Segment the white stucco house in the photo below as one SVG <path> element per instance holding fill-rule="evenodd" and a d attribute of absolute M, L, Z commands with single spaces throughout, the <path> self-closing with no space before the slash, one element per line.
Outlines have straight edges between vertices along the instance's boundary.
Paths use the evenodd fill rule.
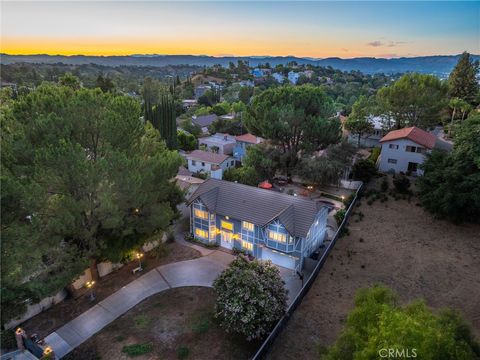
<path fill-rule="evenodd" d="M 217 179 L 222 179 L 224 171 L 230 168 L 235 166 L 235 160 L 227 155 L 204 151 L 196 150 L 185 156 L 187 160 L 188 166 L 188 170 L 193 173 L 205 173 L 209 177 Z"/>
<path fill-rule="evenodd" d="M 434 149 L 438 149 L 446 151 L 450 151 L 453 145 L 438 138 L 433 134 L 416 127 L 410 127 L 402 129 L 391 131 L 380 140 L 381 146 L 381 152 L 378 161 L 378 165 L 379 171 L 384 172 L 392 171 L 396 173 L 402 172 L 414 175 L 423 175 L 423 171 L 418 166 L 424 162 L 427 153 Z"/>
<path fill-rule="evenodd" d="M 233 150 L 236 144 L 236 140 L 235 136 L 232 136 L 228 134 L 218 133 L 211 136 L 198 139 L 199 146 L 205 145 L 209 151 L 213 152 L 217 152 L 218 154 L 231 155 L 233 154 Z M 218 151 L 214 150 L 218 147 Z"/>

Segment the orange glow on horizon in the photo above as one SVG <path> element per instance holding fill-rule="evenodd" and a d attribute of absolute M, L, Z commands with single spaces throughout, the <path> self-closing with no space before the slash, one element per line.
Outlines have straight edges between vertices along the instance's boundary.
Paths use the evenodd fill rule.
<path fill-rule="evenodd" d="M 317 44 L 284 40 L 280 41 L 257 41 L 253 42 L 249 40 L 237 39 L 218 38 L 213 41 L 206 40 L 202 41 L 180 39 L 167 41 L 156 38 L 113 38 L 79 38 L 73 39 L 61 38 L 3 37 L 0 47 L 2 53 L 14 55 L 30 55 L 41 54 L 54 55 L 121 56 L 136 54 L 200 55 L 217 56 L 282 56 L 315 57 L 321 58 L 334 56 L 344 58 L 366 56 L 389 57 L 388 54 L 372 53 L 372 49 L 357 43 L 348 44 L 350 49 L 348 52 L 338 47 L 338 43 L 324 39 Z"/>

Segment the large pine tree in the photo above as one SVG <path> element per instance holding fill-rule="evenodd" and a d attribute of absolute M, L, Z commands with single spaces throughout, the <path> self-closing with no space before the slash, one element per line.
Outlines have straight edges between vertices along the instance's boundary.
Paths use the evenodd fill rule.
<path fill-rule="evenodd" d="M 459 98 L 464 100 L 472 105 L 476 105 L 478 100 L 479 84 L 478 86 L 477 76 L 479 69 L 478 61 L 472 61 L 468 52 L 464 52 L 461 56 L 457 64 L 449 77 L 449 95 L 453 98 Z"/>

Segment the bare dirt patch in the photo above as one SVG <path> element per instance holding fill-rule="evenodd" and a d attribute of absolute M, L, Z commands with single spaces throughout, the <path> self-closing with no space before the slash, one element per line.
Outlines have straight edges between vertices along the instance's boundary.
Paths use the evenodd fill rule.
<path fill-rule="evenodd" d="M 104 359 L 130 359 L 130 356 L 122 352 L 123 346 L 138 344 L 149 344 L 153 345 L 153 350 L 146 354 L 133 357 L 140 360 L 151 359 L 177 359 L 182 358 L 182 352 L 186 359 L 250 359 L 259 344 L 243 342 L 239 336 L 225 333 L 218 325 L 213 317 L 215 297 L 213 289 L 200 287 L 186 287 L 169 290 L 153 296 L 139 304 L 72 352 L 66 359 L 71 360 L 87 360 L 99 358 Z"/>
<path fill-rule="evenodd" d="M 38 334 L 39 338 L 43 338 L 63 325 L 81 314 L 100 301 L 117 291 L 124 286 L 150 270 L 161 265 L 200 257 L 200 253 L 196 250 L 186 246 L 176 243 L 166 243 L 167 255 L 157 258 L 153 251 L 146 254 L 142 260 L 143 272 L 133 274 L 131 270 L 138 266 L 138 261 L 131 261 L 121 268 L 101 278 L 95 286 L 96 302 L 91 302 L 89 298 L 89 294 L 85 289 L 81 289 L 65 300 L 23 323 L 20 326 L 26 330 L 29 335 Z"/>
<path fill-rule="evenodd" d="M 274 344 L 269 359 L 309 359 L 318 358 L 317 347 L 331 345 L 340 333 L 348 313 L 353 307 L 354 295 L 357 289 L 379 283 L 385 284 L 396 291 L 404 303 L 422 297 L 429 306 L 436 308 L 449 307 L 459 310 L 474 329 L 478 337 L 480 329 L 480 226 L 466 224 L 458 226 L 446 221 L 435 219 L 416 204 L 417 200 L 395 200 L 391 198 L 383 203 L 378 200 L 369 206 L 364 198 L 356 211 L 364 214 L 363 220 L 356 222 L 351 219 L 349 225 L 350 235 L 339 240 L 313 285 Z"/>

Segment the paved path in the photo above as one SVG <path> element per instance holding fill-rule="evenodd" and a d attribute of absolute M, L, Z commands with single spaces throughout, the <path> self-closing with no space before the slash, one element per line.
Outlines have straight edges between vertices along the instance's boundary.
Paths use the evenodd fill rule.
<path fill-rule="evenodd" d="M 61 358 L 120 316 L 145 299 L 159 292 L 173 288 L 189 286 L 200 286 L 211 287 L 215 278 L 222 272 L 235 257 L 231 255 L 220 251 L 208 250 L 208 254 L 200 258 L 163 265 L 150 271 L 122 288 L 65 325 L 46 337 L 45 341 L 54 349 L 57 358 Z"/>

